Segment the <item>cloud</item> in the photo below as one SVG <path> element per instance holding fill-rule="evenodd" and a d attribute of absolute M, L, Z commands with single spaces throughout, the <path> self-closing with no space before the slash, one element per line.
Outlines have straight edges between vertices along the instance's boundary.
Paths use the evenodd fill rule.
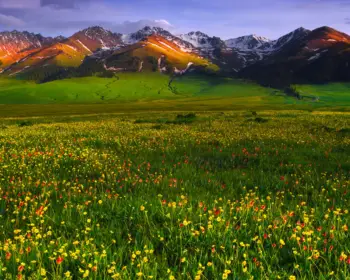
<path fill-rule="evenodd" d="M 156 20 L 142 19 L 144 20 L 134 21 L 135 22 L 130 21 L 126 21 L 120 24 L 115 25 L 112 27 L 113 31 L 120 33 L 126 34 L 138 31 L 139 30 L 146 26 L 156 27 L 160 27 L 166 30 L 170 31 L 174 29 L 174 26 L 164 19 Z"/>
<path fill-rule="evenodd" d="M 0 0 L 0 8 L 19 9 L 32 9 L 40 7 L 40 0 Z"/>
<path fill-rule="evenodd" d="M 8 27 L 12 28 L 21 27 L 25 24 L 22 20 L 13 16 L 6 15 L 2 14 L 0 14 L 0 26 Z"/>
<path fill-rule="evenodd" d="M 82 4 L 88 4 L 92 2 L 92 0 L 40 0 L 40 4 L 42 7 L 49 6 L 58 9 L 72 9 L 77 8 Z M 95 0 L 94 2 L 99 2 Z"/>
<path fill-rule="evenodd" d="M 289 32 L 294 29 L 301 26 L 309 29 L 313 29 L 323 25 L 327 25 L 345 32 L 350 32 L 350 0 L 247 0 L 243 1 L 221 0 L 127 0 L 0 0 L 0 31 L 10 29 L 27 30 L 31 32 L 39 32 L 47 36 L 53 36 L 60 35 L 69 36 L 77 31 L 93 25 L 99 25 L 114 32 L 127 33 L 133 32 L 142 28 L 146 25 L 161 27 L 177 34 L 197 30 L 226 39 L 253 33 L 274 39 Z"/>

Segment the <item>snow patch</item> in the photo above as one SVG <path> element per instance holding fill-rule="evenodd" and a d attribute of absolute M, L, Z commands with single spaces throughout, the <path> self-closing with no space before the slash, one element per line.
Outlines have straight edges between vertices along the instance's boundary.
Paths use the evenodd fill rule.
<path fill-rule="evenodd" d="M 80 40 L 75 40 L 82 45 L 84 49 L 85 49 L 89 52 L 92 53 L 92 51 L 83 44 Z"/>
<path fill-rule="evenodd" d="M 176 52 L 178 52 L 178 51 L 167 44 L 163 42 L 158 42 L 161 43 L 163 45 Z"/>
<path fill-rule="evenodd" d="M 317 54 L 309 58 L 308 61 L 312 61 L 318 59 L 320 57 L 321 53 L 317 53 Z"/>
<path fill-rule="evenodd" d="M 70 45 L 66 44 L 61 44 L 63 45 L 70 48 L 71 49 L 75 51 L 76 51 L 78 50 L 74 47 Z"/>

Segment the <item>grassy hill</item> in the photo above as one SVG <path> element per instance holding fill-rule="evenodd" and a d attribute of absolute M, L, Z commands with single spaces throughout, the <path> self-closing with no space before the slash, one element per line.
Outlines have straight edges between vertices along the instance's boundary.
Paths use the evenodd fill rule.
<path fill-rule="evenodd" d="M 302 100 L 298 100 L 292 97 L 288 97 L 282 92 L 260 86 L 256 84 L 234 79 L 194 75 L 179 77 L 170 82 L 170 76 L 154 73 L 121 73 L 112 78 L 101 78 L 97 77 L 75 78 L 55 81 L 42 84 L 37 84 L 33 82 L 11 79 L 0 79 L 0 105 L 0 116 L 21 116 L 67 114 L 93 114 L 151 110 L 155 111 L 166 110 L 176 111 L 187 110 L 195 111 L 224 110 L 280 110 L 284 109 L 323 110 L 334 110 L 341 111 L 348 110 L 350 105 L 350 98 L 348 92 L 349 84 L 337 84 L 321 86 L 309 85 L 297 86 L 298 90 L 308 97 Z M 315 96 L 319 97 L 316 101 Z"/>
<path fill-rule="evenodd" d="M 252 97 L 268 97 L 271 91 L 258 85 L 253 84 L 231 79 L 194 76 L 176 78 L 170 84 L 170 77 L 166 75 L 162 75 L 158 73 L 122 73 L 112 78 L 100 78 L 96 77 L 76 78 L 55 81 L 42 84 L 36 84 L 32 82 L 7 79 L 0 80 L 0 103 L 5 104 L 41 104 L 64 103 L 115 103 L 131 101 L 141 101 L 165 99 L 199 98 L 220 97 L 249 98 Z"/>
<path fill-rule="evenodd" d="M 315 97 L 320 105 L 325 106 L 341 106 L 350 105 L 350 83 L 329 83 L 331 84 L 317 85 L 298 85 L 297 88 L 299 92 L 303 95 L 308 96 L 311 98 Z"/>

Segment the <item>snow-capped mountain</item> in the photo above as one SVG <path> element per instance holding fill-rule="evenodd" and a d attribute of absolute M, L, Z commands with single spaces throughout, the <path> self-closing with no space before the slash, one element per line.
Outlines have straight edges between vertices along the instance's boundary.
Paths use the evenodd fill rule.
<path fill-rule="evenodd" d="M 240 72 L 240 76 L 245 78 L 254 80 L 264 85 L 279 87 L 291 84 L 306 83 L 321 83 L 335 81 L 350 81 L 350 75 L 349 69 L 350 61 L 350 36 L 329 27 L 322 27 L 311 31 L 301 28 L 295 30 L 282 37 L 274 42 L 274 48 L 272 52 L 262 60 L 245 68 Z"/>
<path fill-rule="evenodd" d="M 190 32 L 186 34 L 179 35 L 180 38 L 190 43 L 195 47 L 199 49 L 210 49 L 221 48 L 225 47 L 225 42 L 223 41 L 218 37 L 211 37 L 199 31 L 195 31 L 197 32 Z"/>
<path fill-rule="evenodd" d="M 231 39 L 225 41 L 226 46 L 231 49 L 231 51 L 234 55 L 238 57 L 238 60 L 242 62 L 241 65 L 237 65 L 237 68 L 240 69 L 244 68 L 268 57 L 282 50 L 287 46 L 301 40 L 307 36 L 311 32 L 303 28 L 299 28 L 283 36 L 276 40 L 271 40 L 267 38 L 255 35 L 242 36 L 237 38 Z"/>
<path fill-rule="evenodd" d="M 73 35 L 70 39 L 77 40 L 81 42 L 85 45 L 90 49 L 103 48 L 113 48 L 123 44 L 122 38 L 122 34 L 114 33 L 99 26 L 93 26 L 78 32 Z"/>
<path fill-rule="evenodd" d="M 170 32 L 159 27 L 155 27 L 145 26 L 144 28 L 134 33 L 122 35 L 122 40 L 124 44 L 133 44 L 145 39 L 149 36 L 154 35 L 158 35 L 175 44 L 179 47 L 180 47 L 182 51 L 188 52 L 192 52 L 195 51 L 195 47 L 190 43 L 170 33 Z"/>
<path fill-rule="evenodd" d="M 198 31 L 180 35 L 174 35 L 168 31 L 158 27 L 146 26 L 137 32 L 123 35 L 115 33 L 98 26 L 93 26 L 78 32 L 68 38 L 60 37 L 52 38 L 33 33 L 16 31 L 0 33 L 0 73 L 10 76 L 21 75 L 28 77 L 46 76 L 50 70 L 53 76 L 49 79 L 55 79 L 56 72 L 63 73 L 69 68 L 79 68 L 80 73 L 90 73 L 108 71 L 156 71 L 160 69 L 162 73 L 181 72 L 191 63 L 191 69 L 208 69 L 212 71 L 220 71 L 230 75 L 237 75 L 259 81 L 276 81 L 275 76 L 281 76 L 281 83 L 300 80 L 314 75 L 313 79 L 321 81 L 330 77 L 339 77 L 349 72 L 347 68 L 350 63 L 350 36 L 328 27 L 323 27 L 310 31 L 303 28 L 299 28 L 275 40 L 253 35 L 244 36 L 224 41 L 217 37 L 211 37 L 204 33 Z M 317 71 L 321 67 L 323 71 Z"/>
<path fill-rule="evenodd" d="M 30 33 L 25 31 L 24 32 L 16 31 L 17 30 L 9 32 L 0 32 L 0 63 L 2 67 L 5 67 L 20 60 L 29 55 L 33 52 L 40 49 L 61 41 L 65 40 L 65 38 L 60 36 L 55 38 L 49 37 L 45 37 L 39 34 Z"/>
<path fill-rule="evenodd" d="M 50 37 L 45 37 L 39 34 L 30 33 L 25 31 L 24 32 L 16 31 L 9 32 L 5 31 L 6 32 L 0 32 L 0 52 L 10 55 L 17 52 L 30 49 L 42 47 L 64 39 L 64 37 L 58 37 L 54 38 Z"/>
<path fill-rule="evenodd" d="M 249 36 L 244 36 L 232 39 L 226 40 L 225 43 L 228 48 L 232 48 L 237 49 L 243 51 L 255 50 L 260 49 L 270 48 L 272 44 L 271 40 L 267 38 L 255 35 L 247 35 Z"/>

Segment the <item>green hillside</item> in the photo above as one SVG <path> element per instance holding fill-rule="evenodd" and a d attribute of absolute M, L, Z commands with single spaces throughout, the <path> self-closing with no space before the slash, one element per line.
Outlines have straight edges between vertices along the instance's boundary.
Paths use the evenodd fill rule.
<path fill-rule="evenodd" d="M 140 101 L 166 99 L 198 98 L 221 97 L 247 98 L 258 97 L 268 97 L 272 91 L 254 84 L 236 80 L 230 79 L 211 77 L 193 76 L 176 78 L 170 84 L 170 77 L 156 73 L 123 73 L 113 78 L 100 78 L 96 77 L 76 78 L 55 81 L 42 84 L 36 84 L 32 82 L 6 79 L 0 80 L 0 104 L 26 104 L 79 103 L 115 103 L 131 101 Z"/>
<path fill-rule="evenodd" d="M 320 86 L 310 85 L 297 86 L 298 90 L 306 97 L 301 100 L 286 96 L 283 92 L 273 89 L 263 87 L 253 83 L 233 79 L 210 76 L 191 75 L 176 78 L 170 82 L 170 76 L 155 73 L 122 73 L 112 78 L 101 78 L 97 77 L 75 78 L 39 84 L 29 81 L 10 79 L 0 79 L 0 116 L 22 116 L 64 114 L 92 114 L 152 110 L 198 110 L 202 111 L 215 110 L 280 110 L 285 109 L 292 110 L 296 109 L 309 110 L 332 110 L 343 111 L 349 109 L 350 103 L 349 84 L 333 84 Z"/>
<path fill-rule="evenodd" d="M 311 97 L 316 97 L 318 102 L 322 106 L 350 106 L 350 83 L 329 83 L 331 84 L 317 85 L 298 85 L 297 87 L 301 94 L 307 96 Z"/>

